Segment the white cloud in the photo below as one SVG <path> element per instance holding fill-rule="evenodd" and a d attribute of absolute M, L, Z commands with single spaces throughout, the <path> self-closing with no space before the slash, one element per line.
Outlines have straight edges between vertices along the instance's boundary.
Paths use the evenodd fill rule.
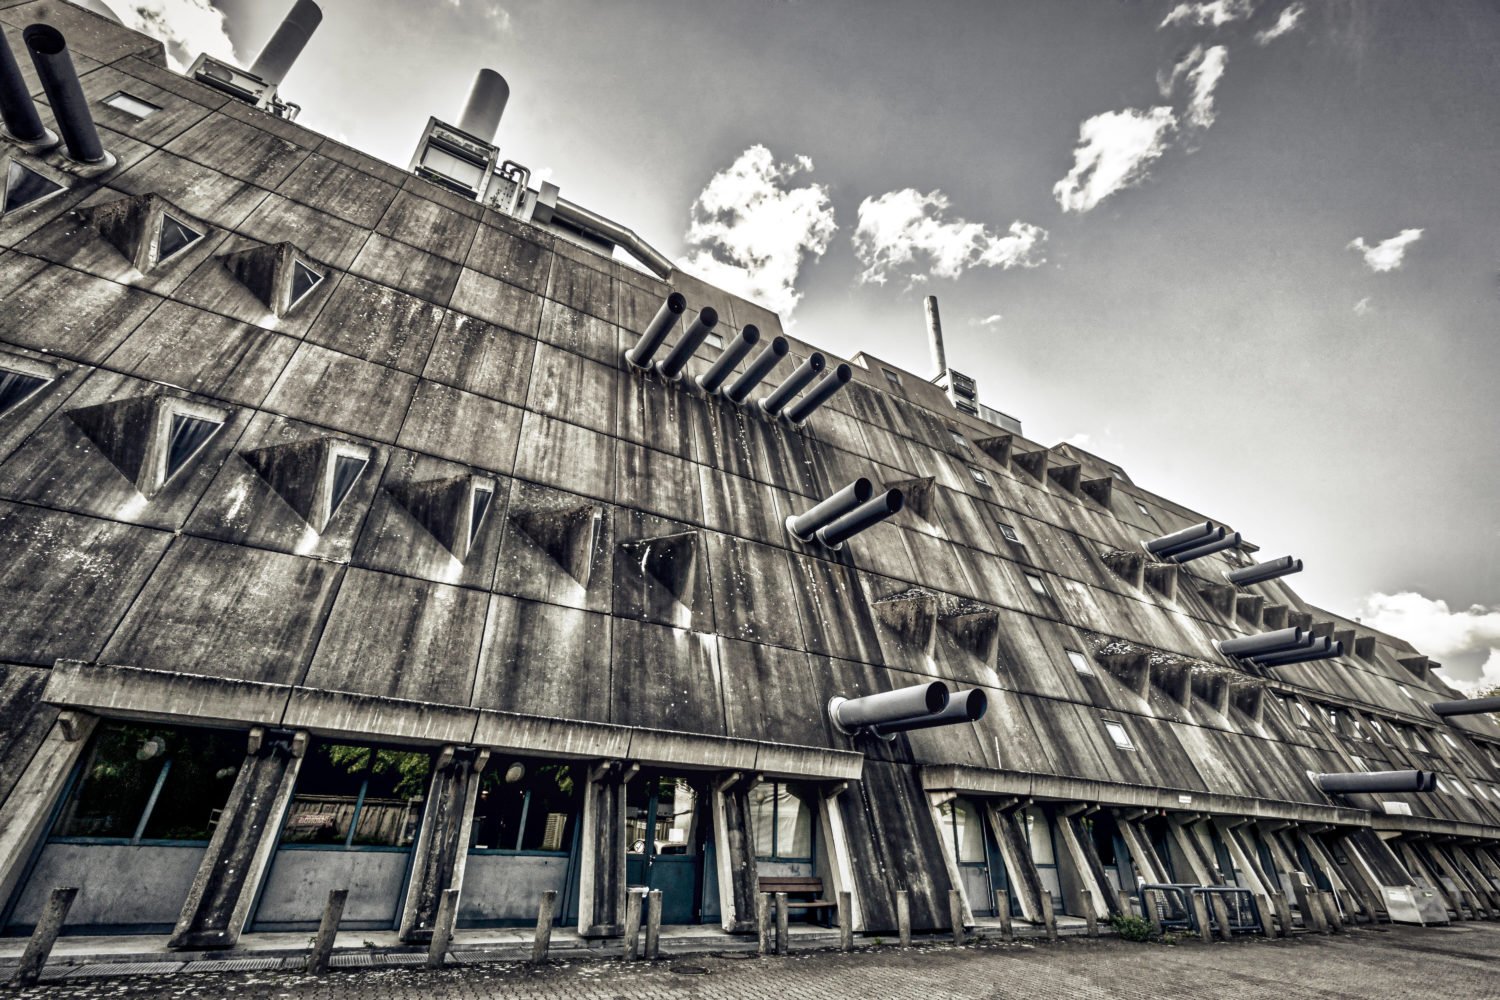
<path fill-rule="evenodd" d="M 1064 211 L 1087 212 L 1114 192 L 1137 184 L 1147 176 L 1147 166 L 1168 149 L 1170 135 L 1177 127 L 1177 119 L 1170 107 L 1161 106 L 1145 111 L 1133 109 L 1096 115 L 1082 123 L 1073 166 L 1066 177 L 1053 186 L 1054 195 Z"/>
<path fill-rule="evenodd" d="M 788 319 L 803 296 L 795 287 L 804 259 L 821 257 L 837 228 L 826 185 L 812 183 L 794 188 L 787 183 L 799 173 L 812 171 L 812 160 L 799 155 L 793 163 L 778 163 L 763 144 L 747 148 L 734 163 L 711 178 L 692 206 L 692 220 L 686 236 L 691 252 L 677 263 L 710 282 L 759 303 Z"/>
<path fill-rule="evenodd" d="M 1363 256 L 1365 264 L 1377 273 L 1395 270 L 1401 266 L 1408 246 L 1420 239 L 1424 232 L 1421 228 L 1403 229 L 1398 235 L 1373 245 L 1367 244 L 1363 237 L 1359 237 L 1349 243 L 1346 248 L 1359 251 Z"/>
<path fill-rule="evenodd" d="M 1206 26 L 1219 27 L 1232 22 L 1249 18 L 1254 12 L 1254 0 L 1208 0 L 1208 2 L 1182 2 L 1172 9 L 1158 27 L 1184 23 L 1201 27 Z"/>
<path fill-rule="evenodd" d="M 864 283 L 884 284 L 894 272 L 905 271 L 911 281 L 921 281 L 930 276 L 955 279 L 970 267 L 1034 267 L 1042 263 L 1041 246 L 1049 235 L 1043 228 L 1015 220 L 1004 235 L 994 233 L 981 223 L 944 219 L 951 202 L 939 189 L 924 195 L 914 189 L 908 188 L 865 199 L 858 208 L 858 223 L 852 238 L 857 259 L 865 268 L 859 280 Z"/>
<path fill-rule="evenodd" d="M 1356 316 L 1364 317 L 1375 311 L 1373 306 L 1371 297 L 1366 296 L 1357 301 L 1353 307 L 1353 311 Z"/>
<path fill-rule="evenodd" d="M 1185 80 L 1191 89 L 1184 121 L 1188 124 L 1207 129 L 1216 118 L 1213 103 L 1214 92 L 1227 67 L 1227 48 L 1221 44 L 1206 48 L 1198 44 L 1174 66 L 1169 77 L 1159 81 L 1163 97 L 1170 96 L 1180 79 Z"/>
<path fill-rule="evenodd" d="M 1067 438 L 1063 443 L 1069 444 L 1087 450 L 1092 439 L 1091 434 L 1087 432 L 1078 432 Z"/>
<path fill-rule="evenodd" d="M 124 25 L 156 37 L 164 43 L 169 65 L 176 70 L 185 70 L 199 54 L 203 53 L 231 63 L 237 63 L 233 45 L 227 33 L 224 15 L 207 0 L 111 0 L 110 7 L 116 11 Z"/>
<path fill-rule="evenodd" d="M 1004 317 L 999 313 L 995 313 L 981 318 L 971 318 L 969 322 L 973 325 L 986 327 L 993 326 L 1001 322 Z"/>
<path fill-rule="evenodd" d="M 1405 591 L 1394 594 L 1372 593 L 1363 599 L 1359 616 L 1363 624 L 1407 640 L 1423 654 L 1439 659 L 1458 654 L 1491 651 L 1500 645 L 1500 609 L 1475 605 L 1466 610 L 1454 611 L 1442 599 L 1431 599 L 1417 592 Z"/>
<path fill-rule="evenodd" d="M 1282 10 L 1276 22 L 1270 27 L 1256 33 L 1255 39 L 1258 44 L 1263 46 L 1295 29 L 1306 11 L 1305 4 L 1298 2 L 1290 5 Z"/>

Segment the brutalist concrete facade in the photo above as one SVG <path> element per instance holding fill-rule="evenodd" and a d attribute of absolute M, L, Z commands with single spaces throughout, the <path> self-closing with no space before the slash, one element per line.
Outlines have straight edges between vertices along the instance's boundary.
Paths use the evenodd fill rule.
<path fill-rule="evenodd" d="M 257 929 L 315 925 L 328 889 L 350 887 L 349 925 L 397 927 L 412 941 L 430 933 L 444 889 L 460 888 L 459 926 L 531 919 L 542 889 L 560 890 L 560 918 L 589 936 L 620 934 L 628 885 L 663 887 L 668 919 L 750 930 L 761 876 L 818 877 L 823 899 L 850 891 L 856 930 L 890 931 L 904 889 L 918 930 L 949 927 L 949 889 L 962 891 L 966 919 L 983 919 L 1003 888 L 1017 917 L 1118 911 L 1117 890 L 1145 883 L 1233 884 L 1298 900 L 1307 884 L 1333 891 L 1347 919 L 1407 919 L 1425 895 L 1428 920 L 1500 914 L 1500 728 L 1487 715 L 1440 719 L 1427 705 L 1455 697 L 1408 644 L 1305 604 L 1283 580 L 1235 588 L 1222 575 L 1246 558 L 1236 550 L 1179 566 L 1151 561 L 1140 542 L 1204 519 L 1133 484 L 1121 468 L 1067 444 L 1049 448 L 957 411 L 927 379 L 866 356 L 853 359 L 854 380 L 800 428 L 631 367 L 622 357 L 671 291 L 718 312 L 724 342 L 751 323 L 768 339 L 782 332 L 776 315 L 681 273 L 664 282 L 167 71 L 159 44 L 57 0 L 0 0 L 0 22 L 40 102 L 19 31 L 43 21 L 65 33 L 114 168 L 87 178 L 63 156 L 0 140 L 0 175 L 16 162 L 64 190 L 0 216 L 0 368 L 44 382 L 0 416 L 0 900 L 8 933 L 25 932 L 53 885 L 80 885 L 71 930 L 172 929 L 175 947 L 225 947 Z M 935 679 L 988 694 L 981 721 L 880 739 L 836 733 L 826 703 Z M 905 491 L 906 509 L 835 551 L 791 539 L 783 521 L 860 476 Z M 1213 641 L 1291 625 L 1345 641 L 1344 657 L 1267 670 L 1217 654 Z M 1439 793 L 1328 797 L 1309 774 L 1411 768 L 1442 774 Z M 104 102 L 120 91 L 160 109 L 140 119 Z M 815 349 L 796 340 L 766 389 Z M 688 368 L 699 374 L 718 352 L 706 345 Z"/>

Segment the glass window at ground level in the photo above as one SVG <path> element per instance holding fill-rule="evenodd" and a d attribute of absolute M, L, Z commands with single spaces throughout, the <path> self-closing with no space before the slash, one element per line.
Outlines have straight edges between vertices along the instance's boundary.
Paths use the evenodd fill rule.
<path fill-rule="evenodd" d="M 960 862 L 982 862 L 986 860 L 983 821 L 979 811 L 970 800 L 959 798 L 943 804 L 939 809 L 945 830 L 945 834 L 951 838 L 956 860 Z"/>
<path fill-rule="evenodd" d="M 53 829 L 53 836 L 141 840 L 208 841 L 245 755 L 246 737 L 243 733 L 106 722 L 99 727 L 83 766 Z"/>
<path fill-rule="evenodd" d="M 756 857 L 769 860 L 810 860 L 813 852 L 813 821 L 812 810 L 802 797 L 781 782 L 764 782 L 755 786 L 749 793 Z"/>
<path fill-rule="evenodd" d="M 282 831 L 281 844 L 402 847 L 412 844 L 425 800 L 431 763 L 430 754 L 354 745 L 320 743 L 309 750 L 302 763 L 293 800 Z"/>
<path fill-rule="evenodd" d="M 629 854 L 696 855 L 701 851 L 706 832 L 699 800 L 699 790 L 683 778 L 662 776 L 652 779 L 632 781 L 627 787 L 627 842 Z"/>
<path fill-rule="evenodd" d="M 483 772 L 470 845 L 471 849 L 565 853 L 570 850 L 578 809 L 575 772 L 567 765 L 539 765 L 528 762 L 500 762 L 497 768 L 493 760 L 491 767 Z"/>

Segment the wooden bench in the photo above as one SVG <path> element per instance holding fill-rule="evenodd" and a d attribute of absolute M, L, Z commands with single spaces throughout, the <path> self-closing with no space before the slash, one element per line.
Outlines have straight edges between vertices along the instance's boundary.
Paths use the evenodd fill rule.
<path fill-rule="evenodd" d="M 788 909 L 801 909 L 810 911 L 827 910 L 836 910 L 838 903 L 820 898 L 823 893 L 823 879 L 816 877 L 790 876 L 761 876 L 758 880 L 759 892 L 769 894 L 784 893 L 788 894 Z M 793 896 L 811 896 L 813 899 L 792 899 Z M 833 926 L 832 914 L 829 914 L 828 925 Z"/>

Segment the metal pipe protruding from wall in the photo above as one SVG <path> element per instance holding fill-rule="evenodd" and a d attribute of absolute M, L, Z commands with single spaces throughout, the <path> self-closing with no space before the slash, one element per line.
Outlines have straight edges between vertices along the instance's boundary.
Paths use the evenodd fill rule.
<path fill-rule="evenodd" d="M 719 318 L 716 310 L 710 306 L 705 306 L 700 311 L 694 321 L 672 349 L 657 365 L 657 371 L 663 378 L 674 382 L 680 379 L 683 370 L 711 331 L 718 325 Z"/>
<path fill-rule="evenodd" d="M 951 693 L 947 706 L 937 712 L 877 725 L 871 728 L 878 735 L 887 735 L 947 725 L 976 722 L 983 717 L 987 710 L 987 695 L 983 690 L 976 688 Z"/>
<path fill-rule="evenodd" d="M 1176 549 L 1187 548 L 1207 542 L 1217 529 L 1223 531 L 1211 521 L 1206 521 L 1157 538 L 1142 541 L 1142 546 L 1150 555 L 1159 556 Z M 1224 537 L 1221 533 L 1216 537 Z"/>
<path fill-rule="evenodd" d="M 7 137 L 28 145 L 48 143 L 54 144 L 59 140 L 45 128 L 15 56 L 2 30 L 0 32 L 0 115 Z"/>
<path fill-rule="evenodd" d="M 707 393 L 716 394 L 740 361 L 759 340 L 760 334 L 758 327 L 753 324 L 747 324 L 740 332 L 733 342 L 726 346 L 720 356 L 706 372 L 696 378 L 697 384 Z"/>
<path fill-rule="evenodd" d="M 862 504 L 815 532 L 816 539 L 825 546 L 834 549 L 840 548 L 843 542 L 900 511 L 904 505 L 904 496 L 899 489 L 890 489 Z"/>
<path fill-rule="evenodd" d="M 1336 773 L 1319 773 L 1314 775 L 1315 781 L 1322 791 L 1335 794 L 1374 793 L 1429 792 L 1435 790 L 1437 777 L 1434 772 L 1418 770 L 1395 770 L 1390 771 Z"/>
<path fill-rule="evenodd" d="M 1305 650 L 1294 650 L 1278 655 L 1255 659 L 1258 665 L 1266 667 L 1278 667 L 1318 660 L 1337 658 L 1345 654 L 1343 642 L 1335 639 L 1326 646 L 1317 643 Z"/>
<path fill-rule="evenodd" d="M 1228 549 L 1236 547 L 1242 542 L 1241 532 L 1233 532 L 1220 539 L 1198 546 L 1176 551 L 1165 557 L 1166 561 L 1174 563 L 1186 563 Z"/>
<path fill-rule="evenodd" d="M 798 540 L 805 543 L 812 541 L 816 530 L 828 524 L 869 500 L 873 492 L 873 485 L 869 479 L 861 477 L 822 501 L 801 515 L 789 515 L 785 521 L 786 529 Z"/>
<path fill-rule="evenodd" d="M 648 368 L 652 357 L 665 341 L 679 318 L 687 309 L 687 299 L 680 293 L 672 291 L 666 299 L 634 347 L 625 351 L 625 358 L 632 366 L 643 369 Z"/>
<path fill-rule="evenodd" d="M 802 425 L 813 412 L 839 392 L 852 378 L 852 369 L 847 363 L 840 363 L 833 370 L 826 372 L 822 379 L 805 394 L 790 405 L 786 410 L 785 415 L 788 421 L 797 426 Z"/>
<path fill-rule="evenodd" d="M 1270 651 L 1245 657 L 1252 662 L 1262 665 L 1275 665 L 1276 662 L 1288 657 L 1298 657 L 1308 653 L 1320 654 L 1329 651 L 1332 647 L 1334 640 L 1327 636 L 1316 637 L 1309 633 L 1303 641 L 1296 645 L 1283 649 Z"/>
<path fill-rule="evenodd" d="M 926 683 L 852 699 L 835 696 L 828 702 L 828 713 L 835 728 L 844 735 L 853 735 L 860 730 L 883 723 L 941 712 L 949 704 L 950 694 L 943 682 L 934 681 Z"/>
<path fill-rule="evenodd" d="M 1225 572 L 1225 578 L 1231 583 L 1242 586 L 1269 581 L 1283 576 L 1301 572 L 1303 568 L 1302 560 L 1289 556 L 1285 556 L 1268 562 Z"/>
<path fill-rule="evenodd" d="M 493 142 L 510 95 L 508 83 L 499 73 L 492 69 L 485 68 L 478 71 L 459 121 L 459 128 L 489 144 Z"/>
<path fill-rule="evenodd" d="M 248 71 L 267 83 L 278 86 L 290 70 L 321 22 L 323 15 L 319 5 L 311 0 L 296 0 Z"/>
<path fill-rule="evenodd" d="M 724 395 L 736 404 L 742 404 L 751 392 L 790 350 L 789 342 L 783 336 L 777 336 L 765 347 L 747 367 L 745 371 L 725 390 Z"/>
<path fill-rule="evenodd" d="M 1500 712 L 1500 697 L 1485 697 L 1487 698 L 1469 699 L 1432 703 L 1429 707 L 1438 715 L 1444 717 L 1458 716 L 1494 712 Z"/>
<path fill-rule="evenodd" d="M 24 29 L 23 36 L 57 123 L 70 159 L 82 164 L 97 165 L 112 164 L 113 158 L 104 150 L 63 35 L 53 26 L 37 22 Z"/>
<path fill-rule="evenodd" d="M 785 381 L 766 396 L 757 402 L 761 411 L 768 416 L 775 417 L 785 408 L 792 398 L 826 367 L 826 357 L 814 350 L 804 362 L 789 375 Z"/>
<path fill-rule="evenodd" d="M 948 371 L 938 303 L 936 296 L 930 295 L 924 298 L 924 312 L 932 357 L 936 370 L 935 375 L 939 377 Z"/>
<path fill-rule="evenodd" d="M 1290 627 L 1255 635 L 1238 637 L 1226 640 L 1215 640 L 1213 644 L 1217 651 L 1228 656 L 1246 657 L 1276 652 L 1291 648 L 1303 643 L 1311 635 L 1308 631 L 1294 627 Z"/>

